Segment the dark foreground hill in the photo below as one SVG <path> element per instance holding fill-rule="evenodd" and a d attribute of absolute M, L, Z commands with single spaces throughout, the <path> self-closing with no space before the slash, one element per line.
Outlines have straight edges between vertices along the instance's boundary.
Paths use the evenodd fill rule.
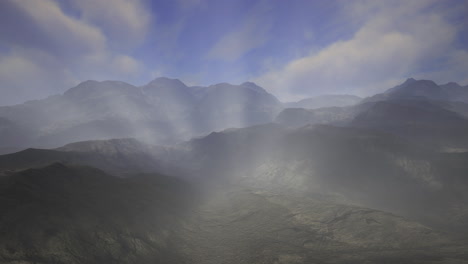
<path fill-rule="evenodd" d="M 215 189 L 199 191 L 200 186 L 191 186 L 177 179 L 154 174 L 137 176 L 125 179 L 113 177 L 93 168 L 67 166 L 60 164 L 54 164 L 44 168 L 27 170 L 0 178 L 0 205 L 2 209 L 0 220 L 0 263 L 231 263 L 450 263 L 460 263 L 468 257 L 460 244 L 425 226 L 385 212 L 329 201 L 321 197 L 308 197 L 280 194 L 258 190 L 218 185 Z"/>
<path fill-rule="evenodd" d="M 77 144 L 67 145 L 61 148 L 55 149 L 28 149 L 14 153 L 0 156 L 0 174 L 24 169 L 42 167 L 57 162 L 73 165 L 85 165 L 95 167 L 117 175 L 124 175 L 130 172 L 152 172 L 156 171 L 161 167 L 144 145 L 133 139 L 118 139 L 120 140 L 100 141 L 91 141 L 82 144 L 87 145 L 92 144 L 93 148 L 88 150 L 82 149 L 83 147 L 79 143 L 80 148 L 74 149 Z M 120 148 L 124 144 L 127 148 Z M 102 145 L 113 146 L 108 148 Z"/>
<path fill-rule="evenodd" d="M 180 257 L 174 253 L 170 240 L 176 226 L 186 214 L 191 190 L 183 183 L 173 178 L 156 175 L 143 175 L 125 180 L 108 175 L 99 170 L 87 167 L 70 167 L 57 163 L 41 169 L 31 169 L 1 178 L 0 193 L 0 205 L 2 209 L 0 220 L 0 263 L 155 263 L 180 263 Z"/>

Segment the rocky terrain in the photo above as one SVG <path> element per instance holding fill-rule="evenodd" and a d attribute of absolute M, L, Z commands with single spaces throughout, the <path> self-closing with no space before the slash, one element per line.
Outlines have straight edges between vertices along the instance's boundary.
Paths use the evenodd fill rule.
<path fill-rule="evenodd" d="M 54 148 L 29 148 L 0 156 L 0 263 L 12 263 L 278 263 L 468 263 L 468 180 L 465 175 L 468 168 L 468 109 L 463 87 L 452 83 L 444 85 L 410 79 L 401 85 L 352 105 L 310 109 L 289 107 L 273 118 L 283 105 L 253 82 L 235 86 L 223 83 L 207 87 L 189 87 L 177 80 L 159 78 L 141 88 L 118 82 L 85 82 L 60 96 L 16 106 L 0 108 L 0 132 L 16 147 L 37 135 L 48 137 Z M 216 130 L 201 136 L 171 144 L 157 145 L 144 139 L 152 133 L 180 137 L 167 124 L 180 122 L 178 127 L 198 132 Z M 113 104 L 129 106 L 115 111 Z M 50 115 L 63 109 L 61 118 Z M 147 130 L 149 123 L 156 128 Z"/>
<path fill-rule="evenodd" d="M 408 263 L 450 263 L 446 261 L 461 261 L 467 257 L 460 243 L 424 225 L 384 212 L 329 200 L 325 197 L 298 196 L 232 186 L 216 185 L 210 192 L 172 177 L 150 174 L 138 175 L 125 179 L 113 177 L 99 170 L 87 167 L 75 167 L 56 163 L 43 168 L 26 170 L 1 178 L 0 197 L 3 213 L 0 219 L 2 235 L 0 257 L 2 263 L 309 263 L 313 262 L 330 263 L 359 263 L 363 262 Z"/>

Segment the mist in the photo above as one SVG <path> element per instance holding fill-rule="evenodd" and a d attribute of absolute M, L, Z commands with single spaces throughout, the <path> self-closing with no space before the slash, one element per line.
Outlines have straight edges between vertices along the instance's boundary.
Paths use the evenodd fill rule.
<path fill-rule="evenodd" d="M 201 263 L 269 263 L 282 264 L 321 263 L 468 263 L 468 105 L 466 1 L 441 2 L 327 1 L 129 1 L 125 0 L 75 1 L 32 1 L 8 0 L 0 3 L 0 236 L 0 263 Z"/>

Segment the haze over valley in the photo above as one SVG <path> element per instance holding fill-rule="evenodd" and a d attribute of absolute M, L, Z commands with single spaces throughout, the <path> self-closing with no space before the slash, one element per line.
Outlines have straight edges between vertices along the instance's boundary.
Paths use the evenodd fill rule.
<path fill-rule="evenodd" d="M 0 264 L 103 263 L 297 264 L 306 263 L 468 263 L 468 99 L 466 19 L 467 1 L 351 1 L 300 1 L 288 3 L 281 1 L 86 1 L 34 1 L 8 0 L 0 3 L 0 211 Z"/>

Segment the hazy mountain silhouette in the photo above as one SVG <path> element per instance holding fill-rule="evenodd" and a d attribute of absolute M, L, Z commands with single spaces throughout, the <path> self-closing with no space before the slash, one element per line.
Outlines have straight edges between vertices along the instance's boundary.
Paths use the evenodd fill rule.
<path fill-rule="evenodd" d="M 293 127 L 300 127 L 305 125 L 316 124 L 340 124 L 344 123 L 349 122 L 349 120 L 355 117 L 356 113 L 360 112 L 361 107 L 326 107 L 322 108 L 315 109 L 295 108 L 287 108 L 281 111 L 275 119 L 275 122 L 288 126 Z"/>
<path fill-rule="evenodd" d="M 255 124 L 270 122 L 281 109 L 281 104 L 274 96 L 252 83 L 245 83 L 240 85 L 220 84 L 207 87 L 188 87 L 177 79 L 158 78 L 140 88 L 120 81 L 86 81 L 60 95 L 41 100 L 32 101 L 13 106 L 0 107 L 0 132 L 2 136 L 0 147 L 22 147 L 37 146 L 56 147 L 73 142 L 94 139 L 103 139 L 133 137 L 154 143 L 170 143 L 215 130 L 238 126 L 244 127 Z"/>
<path fill-rule="evenodd" d="M 357 96 L 351 95 L 322 95 L 319 96 L 303 99 L 299 101 L 295 102 L 286 103 L 284 104 L 286 108 L 298 108 L 313 109 L 327 107 L 338 107 L 349 106 L 354 105 L 360 102 L 362 98 Z"/>
<path fill-rule="evenodd" d="M 423 80 L 408 79 L 404 83 L 379 94 L 363 99 L 361 103 L 352 106 L 311 109 L 293 108 L 284 109 L 276 118 L 276 122 L 293 127 L 298 127 L 310 124 L 331 124 L 355 127 L 364 127 L 393 133 L 423 144 L 433 143 L 440 148 L 468 148 L 468 104 L 463 100 L 468 94 L 468 87 L 463 87 L 455 83 L 450 83 L 440 86 L 431 81 Z"/>
<path fill-rule="evenodd" d="M 218 84 L 207 87 L 203 92 L 205 95 L 201 98 L 199 103 L 192 115 L 192 119 L 200 125 L 199 129 L 205 132 L 209 132 L 217 130 L 221 130 L 230 127 L 244 127 L 248 125 L 271 122 L 282 107 L 281 103 L 272 95 L 267 92 L 262 88 L 249 81 L 238 86 L 225 83 Z M 206 131 L 206 127 L 213 128 Z"/>
<path fill-rule="evenodd" d="M 459 101 L 468 103 L 468 87 L 463 87 L 458 84 L 453 82 L 442 85 L 438 85 L 434 82 L 429 80 L 416 80 L 412 78 L 409 78 L 402 84 L 389 89 L 383 93 L 372 96 L 364 99 L 364 102 L 369 101 L 379 101 L 391 99 L 423 99 L 437 101 Z"/>
<path fill-rule="evenodd" d="M 402 100 L 390 100 L 377 102 L 365 111 L 361 112 L 351 121 L 350 125 L 371 128 L 394 133 L 412 140 L 426 144 L 443 148 L 464 147 L 468 147 L 468 120 L 464 117 L 456 112 L 445 109 L 445 105 L 433 103 L 429 101 L 411 100 Z"/>
<path fill-rule="evenodd" d="M 98 139 L 125 138 L 132 137 L 154 144 L 169 144 L 230 127 L 242 127 L 274 121 L 296 127 L 311 124 L 350 124 L 356 117 L 360 126 L 366 126 L 363 116 L 365 112 L 373 112 L 373 108 L 378 107 L 383 117 L 381 101 L 404 101 L 400 104 L 409 105 L 412 101 L 415 105 L 406 109 L 417 109 L 422 102 L 429 102 L 434 112 L 446 110 L 455 112 L 465 118 L 468 116 L 468 105 L 465 100 L 468 96 L 468 88 L 452 83 L 437 86 L 433 81 L 409 79 L 402 84 L 377 95 L 364 99 L 357 104 L 359 97 L 334 95 L 307 99 L 293 104 L 296 108 L 288 108 L 281 111 L 284 107 L 292 104 L 282 104 L 272 95 L 253 83 L 248 82 L 238 85 L 222 83 L 206 87 L 188 87 L 179 80 L 160 77 L 141 87 L 136 87 L 126 83 L 117 81 L 86 81 L 60 95 L 41 100 L 31 101 L 19 105 L 0 107 L 0 153 L 27 147 L 58 147 L 71 142 Z M 397 116 L 396 112 L 390 110 L 391 120 Z M 374 122 L 369 121 L 369 126 L 373 126 Z M 310 109 L 297 108 L 303 106 Z M 413 117 L 418 114 L 408 114 Z"/>

